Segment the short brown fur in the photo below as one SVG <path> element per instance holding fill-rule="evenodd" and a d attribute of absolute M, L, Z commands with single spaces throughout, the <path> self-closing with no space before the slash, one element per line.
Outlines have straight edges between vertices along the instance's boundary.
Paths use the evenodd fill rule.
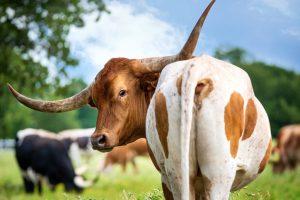
<path fill-rule="evenodd" d="M 98 116 L 95 133 L 91 136 L 96 139 L 100 134 L 105 133 L 109 139 L 106 145 L 109 147 L 126 144 L 134 141 L 139 138 L 145 137 L 145 125 L 147 108 L 156 86 L 159 77 L 159 73 L 151 73 L 145 74 L 141 73 L 137 70 L 141 64 L 138 60 L 122 58 L 114 58 L 107 62 L 105 66 L 96 77 L 92 89 L 92 100 L 94 104 L 98 109 Z M 126 96 L 122 97 L 118 96 L 119 92 L 123 89 L 126 90 Z"/>
<path fill-rule="evenodd" d="M 153 164 L 154 164 L 155 168 L 160 172 L 161 171 L 158 165 L 154 155 L 149 145 L 147 143 L 149 155 Z"/>
<path fill-rule="evenodd" d="M 260 164 L 259 167 L 258 173 L 261 173 L 265 168 L 265 167 L 269 160 L 272 148 L 272 139 L 270 139 L 268 147 L 263 158 L 263 159 Z"/>
<path fill-rule="evenodd" d="M 255 128 L 257 121 L 257 110 L 254 102 L 253 99 L 249 99 L 247 104 L 245 118 L 245 127 L 242 139 L 243 140 L 247 139 L 247 138 L 251 137 L 252 134 Z"/>
<path fill-rule="evenodd" d="M 156 123 L 156 127 L 159 137 L 161 143 L 164 150 L 164 152 L 167 159 L 169 154 L 168 149 L 168 143 L 167 139 L 169 128 L 168 119 L 168 115 L 165 95 L 159 91 L 156 95 L 155 98 L 155 113 Z"/>
<path fill-rule="evenodd" d="M 182 81 L 182 75 L 180 75 L 177 79 L 176 84 L 177 90 L 179 95 L 181 96 Z"/>
<path fill-rule="evenodd" d="M 174 200 L 172 192 L 169 190 L 165 183 L 162 182 L 162 187 L 165 199 L 168 200 Z"/>
<path fill-rule="evenodd" d="M 213 89 L 213 82 L 210 78 L 206 78 L 199 81 L 198 81 L 197 85 L 195 89 L 195 102 L 199 110 L 201 108 L 202 102 L 203 99 L 206 98 Z"/>
<path fill-rule="evenodd" d="M 204 175 L 202 175 L 202 180 L 205 187 L 204 190 L 204 197 L 202 198 L 206 199 L 210 199 L 210 195 L 212 184 L 212 182 Z"/>
<path fill-rule="evenodd" d="M 239 144 L 239 140 L 242 135 L 244 126 L 244 107 L 243 109 L 244 102 L 243 97 L 237 92 L 233 92 L 230 98 L 230 102 L 226 105 L 225 110 L 224 118 L 225 124 L 225 130 L 227 139 L 230 141 L 230 152 L 233 158 L 235 158 L 237 154 Z"/>

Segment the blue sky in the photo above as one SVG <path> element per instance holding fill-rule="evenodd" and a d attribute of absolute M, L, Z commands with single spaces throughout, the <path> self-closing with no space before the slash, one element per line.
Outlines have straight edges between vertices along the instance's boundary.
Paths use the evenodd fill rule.
<path fill-rule="evenodd" d="M 124 0 L 122 1 L 107 1 L 107 5 L 112 14 L 103 14 L 99 22 L 94 22 L 94 14 L 87 15 L 85 20 L 87 25 L 82 29 L 73 28 L 69 36 L 73 53 L 80 61 L 80 66 L 69 70 L 72 77 L 83 77 L 87 82 L 91 82 L 96 74 L 103 66 L 108 59 L 114 57 L 121 57 L 138 58 L 152 56 L 159 56 L 177 53 L 188 36 L 196 21 L 210 0 L 162 0 L 142 1 Z M 203 53 L 212 54 L 217 47 L 241 47 L 250 52 L 252 58 L 262 60 L 268 63 L 276 64 L 289 69 L 300 71 L 300 9 L 300 0 L 217 0 L 208 17 L 201 33 L 200 41 L 195 55 Z"/>

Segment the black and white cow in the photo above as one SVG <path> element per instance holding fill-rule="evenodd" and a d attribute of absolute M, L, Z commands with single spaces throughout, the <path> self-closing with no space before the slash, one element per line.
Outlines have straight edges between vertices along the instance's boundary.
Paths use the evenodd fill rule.
<path fill-rule="evenodd" d="M 86 171 L 91 160 L 93 154 L 93 150 L 91 144 L 90 138 L 92 134 L 95 130 L 95 128 L 89 128 L 85 129 L 71 129 L 62 131 L 57 134 L 61 141 L 63 141 L 66 146 L 68 149 L 69 155 L 76 169 L 77 174 L 81 174 L 85 172 Z"/>
<path fill-rule="evenodd" d="M 42 179 L 46 180 L 52 190 L 54 190 L 56 185 L 60 183 L 64 184 L 65 190 L 68 191 L 75 191 L 80 192 L 84 188 L 92 185 L 92 181 L 86 181 L 80 176 L 76 174 L 71 162 L 66 145 L 57 135 L 43 130 L 29 129 L 24 129 L 17 133 L 15 149 L 16 153 L 16 158 L 19 165 L 24 183 L 25 189 L 27 193 L 33 193 L 36 185 L 40 194 L 42 193 Z"/>

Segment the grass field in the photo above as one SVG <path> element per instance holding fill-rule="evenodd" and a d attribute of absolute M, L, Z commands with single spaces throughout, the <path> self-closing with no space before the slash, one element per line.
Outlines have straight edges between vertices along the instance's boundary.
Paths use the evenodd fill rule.
<path fill-rule="evenodd" d="M 61 199 L 66 200 L 99 199 L 112 200 L 116 199 L 133 200 L 141 200 L 145 199 L 150 200 L 163 199 L 160 184 L 160 177 L 152 165 L 151 161 L 146 158 L 138 158 L 137 161 L 140 173 L 135 175 L 130 165 L 126 173 L 122 173 L 120 167 L 114 167 L 109 173 L 101 174 L 99 181 L 92 187 L 85 190 L 82 194 L 70 193 L 65 193 L 61 184 L 53 194 L 44 184 L 44 193 L 42 197 L 36 194 L 34 195 L 26 195 L 24 192 L 22 183 L 19 171 L 15 161 L 14 154 L 12 151 L 0 151 L 0 200 L 6 200 L 10 199 L 14 200 L 19 199 L 43 199 L 54 200 Z M 300 199 L 300 168 L 295 172 L 287 172 L 281 175 L 273 175 L 269 166 L 268 166 L 261 176 L 245 188 L 231 195 L 231 200 L 244 199 L 254 200 L 259 199 L 293 200 Z M 92 163 L 92 171 L 96 169 L 101 156 L 97 153 Z M 91 178 L 92 174 L 88 174 Z"/>

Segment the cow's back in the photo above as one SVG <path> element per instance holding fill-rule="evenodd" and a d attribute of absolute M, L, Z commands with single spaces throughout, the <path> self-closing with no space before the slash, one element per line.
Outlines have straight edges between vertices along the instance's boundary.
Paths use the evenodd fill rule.
<path fill-rule="evenodd" d="M 264 159 L 271 137 L 268 117 L 264 109 L 254 95 L 251 81 L 246 72 L 235 66 L 205 55 L 186 61 L 182 61 L 171 64 L 166 67 L 161 74 L 155 93 L 151 101 L 147 114 L 147 138 L 156 160 L 163 174 L 173 171 L 174 173 L 180 169 L 180 159 L 181 155 L 180 148 L 181 112 L 182 95 L 184 74 L 187 76 L 193 76 L 193 73 L 197 74 L 197 81 L 205 80 L 211 84 L 210 92 L 202 99 L 200 104 L 194 107 L 190 145 L 190 174 L 196 175 L 198 170 L 197 166 L 202 163 L 203 171 L 202 173 L 210 175 L 218 171 L 225 170 L 221 166 L 227 162 L 231 163 L 227 170 L 234 169 L 240 172 L 237 176 L 237 180 L 233 189 L 237 189 L 255 178 L 259 170 L 259 165 Z M 211 167 L 205 168 L 208 163 L 218 163 L 214 171 Z M 180 174 L 173 176 L 173 182 L 180 181 Z M 244 130 L 248 130 L 247 136 L 243 138 Z M 210 155 L 205 155 L 207 151 L 213 153 Z M 167 120 L 165 123 L 158 122 L 162 120 Z M 173 192 L 180 189 L 176 187 Z"/>
<path fill-rule="evenodd" d="M 147 143 L 145 139 L 139 139 L 134 142 L 127 145 L 129 149 L 130 149 L 135 152 L 136 152 L 137 155 L 147 155 L 148 153 Z"/>
<path fill-rule="evenodd" d="M 292 124 L 294 125 L 289 125 L 285 126 L 280 129 L 276 139 L 277 141 L 277 147 L 280 149 L 282 146 L 283 148 L 293 133 L 295 135 L 300 135 L 300 124 Z"/>

